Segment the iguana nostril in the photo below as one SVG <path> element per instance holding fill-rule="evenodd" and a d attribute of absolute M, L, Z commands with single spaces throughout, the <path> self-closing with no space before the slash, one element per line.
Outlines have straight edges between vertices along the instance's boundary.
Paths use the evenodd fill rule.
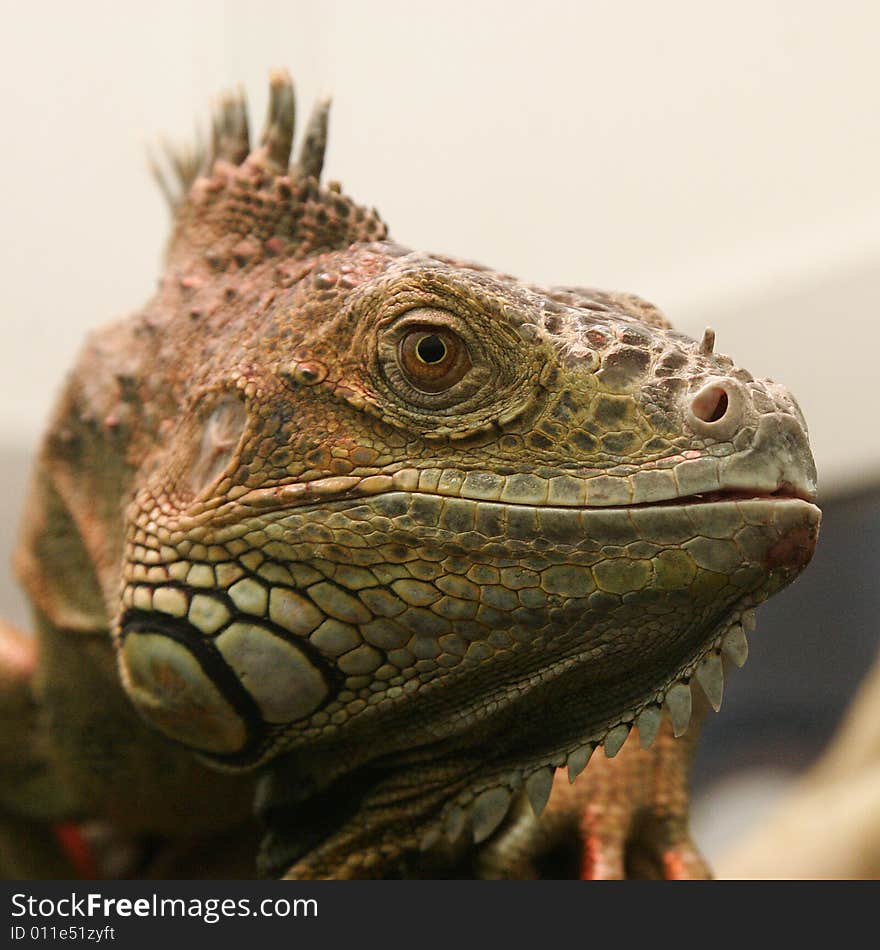
<path fill-rule="evenodd" d="M 706 423 L 714 423 L 720 421 L 728 410 L 729 402 L 727 392 L 719 386 L 709 386 L 702 390 L 693 401 L 692 410 L 696 418 Z"/>
<path fill-rule="evenodd" d="M 704 385 L 691 399 L 687 415 L 690 426 L 697 434 L 721 438 L 727 438 L 734 434 L 740 424 L 742 415 L 742 399 L 736 385 L 725 380 L 712 380 Z"/>

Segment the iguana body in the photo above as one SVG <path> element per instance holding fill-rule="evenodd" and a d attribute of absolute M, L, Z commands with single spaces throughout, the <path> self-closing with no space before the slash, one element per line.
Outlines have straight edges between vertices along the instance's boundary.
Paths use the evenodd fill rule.
<path fill-rule="evenodd" d="M 585 844 L 579 870 L 594 876 L 620 876 L 632 840 L 631 870 L 702 873 L 686 837 L 685 746 L 671 741 L 687 727 L 694 678 L 718 706 L 723 649 L 742 662 L 750 608 L 795 578 L 812 554 L 819 522 L 813 466 L 802 416 L 787 391 L 714 354 L 710 334 L 699 345 L 674 331 L 654 307 L 630 295 L 574 288 L 537 288 L 474 264 L 407 250 L 388 241 L 381 219 L 318 181 L 326 136 L 326 107 L 315 113 L 298 162 L 288 169 L 293 123 L 292 88 L 277 74 L 264 139 L 251 151 L 243 102 L 231 97 L 218 109 L 212 156 L 198 177 L 182 167 L 183 188 L 160 290 L 140 314 L 94 334 L 67 383 L 39 458 L 16 564 L 37 616 L 39 661 L 9 632 L 5 706 L 27 748 L 12 750 L 0 793 L 8 813 L 40 821 L 98 818 L 132 835 L 214 834 L 246 823 L 256 779 L 258 810 L 268 827 L 260 858 L 265 872 L 299 877 L 540 873 L 542 856 L 572 840 Z M 541 811 L 557 766 L 577 777 L 597 744 L 614 756 L 635 722 L 644 745 L 658 732 L 664 702 L 671 716 L 652 755 L 629 743 L 613 765 L 594 765 L 542 822 L 524 815 L 526 798 Z"/>

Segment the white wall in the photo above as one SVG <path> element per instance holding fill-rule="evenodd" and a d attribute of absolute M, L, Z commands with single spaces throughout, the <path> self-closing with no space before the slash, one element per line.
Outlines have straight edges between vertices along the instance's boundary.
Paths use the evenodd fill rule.
<path fill-rule="evenodd" d="M 144 143 L 160 133 L 185 139 L 217 90 L 243 80 L 261 119 L 268 66 L 289 65 L 305 106 L 320 91 L 335 95 L 328 170 L 360 201 L 377 206 L 401 242 L 478 259 L 533 280 L 604 285 L 639 292 L 663 306 L 681 328 L 695 335 L 714 324 L 720 348 L 754 371 L 792 385 L 810 421 L 824 489 L 833 490 L 880 473 L 874 385 L 880 342 L 880 4 L 872 2 L 605 3 L 355 0 L 288 2 L 19 3 L 3 0 L 0 75 L 4 120 L 0 166 L 3 398 L 0 402 L 0 445 L 32 446 L 59 380 L 86 329 L 140 304 L 154 284 L 168 220 L 144 165 Z"/>

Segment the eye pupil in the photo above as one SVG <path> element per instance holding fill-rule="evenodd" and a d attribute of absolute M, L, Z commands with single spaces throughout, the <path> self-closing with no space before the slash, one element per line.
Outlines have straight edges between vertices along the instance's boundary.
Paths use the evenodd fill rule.
<path fill-rule="evenodd" d="M 445 342 L 436 333 L 422 337 L 419 341 L 416 347 L 416 352 L 420 360 L 427 364 L 435 364 L 441 362 L 445 357 L 447 353 L 447 348 Z"/>
<path fill-rule="evenodd" d="M 468 373 L 472 365 L 465 342 L 450 328 L 434 325 L 414 326 L 410 324 L 399 338 L 396 363 L 408 383 L 423 393 L 439 394 L 453 388 Z"/>

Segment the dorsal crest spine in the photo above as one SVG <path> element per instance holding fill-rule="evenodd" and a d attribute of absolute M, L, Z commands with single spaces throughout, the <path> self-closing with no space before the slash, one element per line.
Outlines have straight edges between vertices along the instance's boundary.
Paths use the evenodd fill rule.
<path fill-rule="evenodd" d="M 296 156 L 291 163 L 296 113 L 294 88 L 288 72 L 277 69 L 270 74 L 270 97 L 265 127 L 255 148 L 251 146 L 247 103 L 241 88 L 222 95 L 214 106 L 210 143 L 199 142 L 188 150 L 165 148 L 165 167 L 151 159 L 151 168 L 174 214 L 174 228 L 168 250 L 168 264 L 185 263 L 190 267 L 202 261 L 212 270 L 243 266 L 242 255 L 234 251 L 244 243 L 249 247 L 248 262 L 253 263 L 267 256 L 305 257 L 358 243 L 385 239 L 388 230 L 374 209 L 364 208 L 342 193 L 339 183 L 320 183 L 326 149 L 330 99 L 319 99 L 308 122 Z"/>

